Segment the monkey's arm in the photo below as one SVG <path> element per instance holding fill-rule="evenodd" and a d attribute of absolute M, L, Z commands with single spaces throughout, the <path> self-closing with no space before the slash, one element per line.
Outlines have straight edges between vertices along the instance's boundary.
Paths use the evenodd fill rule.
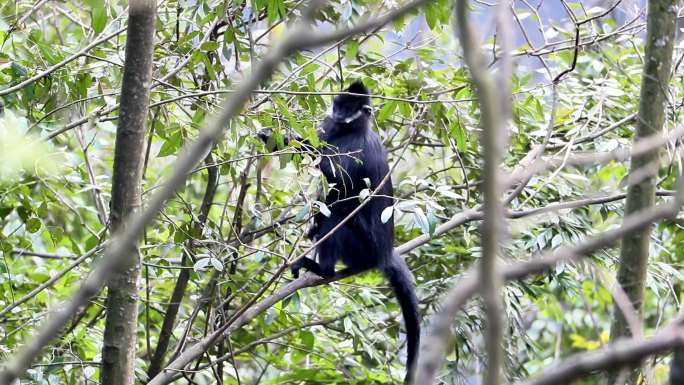
<path fill-rule="evenodd" d="M 295 141 L 301 144 L 302 147 L 309 153 L 315 153 L 316 151 L 314 146 L 308 140 L 303 138 L 295 133 L 291 134 L 293 135 L 287 136 L 283 136 L 283 146 L 285 147 L 289 146 L 291 141 Z M 272 142 L 273 132 L 271 129 L 262 129 L 257 133 L 257 137 L 266 145 L 275 149 L 279 149 L 277 143 Z"/>

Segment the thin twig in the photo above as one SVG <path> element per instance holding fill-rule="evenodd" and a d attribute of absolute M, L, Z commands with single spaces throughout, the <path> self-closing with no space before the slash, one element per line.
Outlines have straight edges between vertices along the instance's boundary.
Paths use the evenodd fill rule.
<path fill-rule="evenodd" d="M 24 80 L 13 86 L 0 90 L 0 96 L 2 96 L 15 92 L 56 71 L 73 61 L 86 54 L 90 50 L 99 45 L 117 36 L 125 31 L 127 27 L 123 27 L 109 34 L 105 35 L 89 44 L 76 53 L 68 57 L 51 67 L 29 78 Z"/>

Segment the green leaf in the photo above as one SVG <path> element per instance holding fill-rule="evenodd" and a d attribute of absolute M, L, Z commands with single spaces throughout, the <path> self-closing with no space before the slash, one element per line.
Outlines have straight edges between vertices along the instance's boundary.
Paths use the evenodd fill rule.
<path fill-rule="evenodd" d="M 48 209 L 46 202 L 42 202 L 36 211 L 36 215 L 41 218 L 43 219 L 47 218 L 49 214 Z"/>
<path fill-rule="evenodd" d="M 3 219 L 13 211 L 14 207 L 8 206 L 0 206 L 0 219 Z"/>
<path fill-rule="evenodd" d="M 6 255 L 10 255 L 12 252 L 13 248 L 12 244 L 6 241 L 0 241 L 0 251 L 1 251 Z M 6 268 L 5 264 L 4 263 L 0 263 L 0 268 L 5 269 L 5 270 L 1 270 L 0 272 L 6 272 Z"/>
<path fill-rule="evenodd" d="M 466 134 L 464 130 L 461 125 L 457 122 L 452 122 L 450 125 L 450 136 L 455 139 L 456 144 L 459 151 L 463 152 L 467 151 L 467 143 Z"/>
<path fill-rule="evenodd" d="M 394 112 L 396 110 L 398 102 L 391 100 L 385 103 L 385 104 L 380 110 L 377 115 L 377 118 L 378 122 L 383 122 L 389 118 Z"/>
<path fill-rule="evenodd" d="M 354 40 L 351 40 L 347 45 L 347 49 L 345 53 L 345 59 L 349 61 L 353 60 L 356 56 L 358 52 L 359 48 L 359 46 L 358 41 Z"/>
<path fill-rule="evenodd" d="M 103 31 L 106 25 L 107 21 L 107 12 L 104 1 L 95 1 L 91 3 L 93 3 L 92 14 L 91 25 L 95 32 L 99 34 Z"/>
<path fill-rule="evenodd" d="M 90 250 L 97 246 L 98 245 L 100 241 L 95 235 L 92 235 L 86 239 L 85 245 L 85 249 Z M 80 254 L 82 250 L 75 250 L 75 253 Z"/>
<path fill-rule="evenodd" d="M 218 42 L 214 41 L 207 41 L 203 43 L 202 43 L 200 47 L 200 50 L 205 51 L 205 52 L 217 50 L 219 47 L 220 46 Z"/>
<path fill-rule="evenodd" d="M 410 118 L 411 117 L 412 109 L 410 104 L 402 101 L 398 103 L 399 110 L 402 115 L 406 118 Z"/>
<path fill-rule="evenodd" d="M 23 205 L 25 206 L 20 206 L 16 208 L 16 211 L 19 216 L 22 220 L 26 222 L 30 217 L 32 215 L 32 211 L 30 207 L 31 206 Z"/>
<path fill-rule="evenodd" d="M 176 154 L 181 146 L 181 134 L 179 129 L 167 139 L 162 146 L 157 156 L 159 157 L 163 157 L 171 155 Z"/>
<path fill-rule="evenodd" d="M 26 227 L 27 231 L 31 233 L 35 233 L 40 230 L 41 226 L 42 228 L 42 223 L 39 219 L 34 217 L 35 218 L 29 218 L 26 222 Z"/>
<path fill-rule="evenodd" d="M 11 64 L 11 68 L 13 76 L 13 77 L 18 78 L 22 78 L 27 76 L 28 72 L 27 68 L 12 60 Z"/>
<path fill-rule="evenodd" d="M 298 292 L 296 292 L 287 298 L 287 303 L 284 302 L 283 305 L 284 306 L 290 305 L 293 310 L 297 312 L 301 312 L 301 299 Z"/>
<path fill-rule="evenodd" d="M 429 233 L 432 237 L 434 235 L 437 225 L 439 221 L 433 210 L 428 210 L 427 217 L 429 224 Z"/>
<path fill-rule="evenodd" d="M 185 232 L 180 230 L 174 230 L 173 234 L 173 238 L 174 242 L 178 244 L 181 243 L 187 239 Z"/>
<path fill-rule="evenodd" d="M 296 215 L 295 220 L 297 222 L 302 221 L 306 215 L 310 212 L 310 207 L 307 203 L 307 205 L 305 205 L 300 209 Z"/>
<path fill-rule="evenodd" d="M 437 24 L 439 17 L 438 13 L 439 11 L 438 5 L 435 3 L 429 3 L 424 9 L 424 11 L 426 22 L 431 30 L 434 29 Z"/>
<path fill-rule="evenodd" d="M 314 347 L 315 337 L 315 336 L 312 332 L 308 330 L 305 330 L 300 333 L 300 339 L 305 348 L 310 350 Z"/>
<path fill-rule="evenodd" d="M 269 0 L 267 6 L 267 13 L 269 24 L 271 24 L 277 20 L 281 17 L 281 12 L 284 8 L 283 0 Z"/>

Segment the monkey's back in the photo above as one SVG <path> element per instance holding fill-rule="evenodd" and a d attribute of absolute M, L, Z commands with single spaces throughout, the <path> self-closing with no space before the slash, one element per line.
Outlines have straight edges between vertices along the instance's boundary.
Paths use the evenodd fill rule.
<path fill-rule="evenodd" d="M 329 217 L 319 216 L 319 232 L 321 236 L 329 232 L 343 219 L 360 205 L 359 195 L 363 189 L 375 190 L 389 170 L 386 152 L 379 136 L 368 127 L 347 127 L 346 132 L 326 132 L 321 138 L 329 145 L 323 149 L 324 158 L 320 162 L 320 168 L 329 183 L 335 185 L 325 198 L 331 213 Z M 392 253 L 394 234 L 393 218 L 382 224 L 381 213 L 385 208 L 392 205 L 393 188 L 390 178 L 375 194 L 367 204 L 319 247 L 319 259 L 343 260 L 348 267 L 371 268 L 380 266 Z"/>

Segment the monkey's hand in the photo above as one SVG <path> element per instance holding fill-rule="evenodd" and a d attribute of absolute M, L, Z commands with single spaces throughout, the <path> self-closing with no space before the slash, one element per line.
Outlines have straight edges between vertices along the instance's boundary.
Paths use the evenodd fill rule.
<path fill-rule="evenodd" d="M 295 279 L 299 278 L 299 271 L 303 268 L 305 263 L 303 259 L 303 258 L 293 263 L 290 267 L 292 274 Z"/>
<path fill-rule="evenodd" d="M 308 140 L 303 139 L 302 137 L 295 133 L 290 132 L 282 138 L 282 143 L 284 146 L 288 146 L 292 140 L 299 142 L 305 148 L 309 149 L 313 149 Z M 270 128 L 265 128 L 258 131 L 257 136 L 263 143 L 268 145 L 274 133 Z M 274 142 L 272 145 L 277 147 L 280 145 Z"/>

